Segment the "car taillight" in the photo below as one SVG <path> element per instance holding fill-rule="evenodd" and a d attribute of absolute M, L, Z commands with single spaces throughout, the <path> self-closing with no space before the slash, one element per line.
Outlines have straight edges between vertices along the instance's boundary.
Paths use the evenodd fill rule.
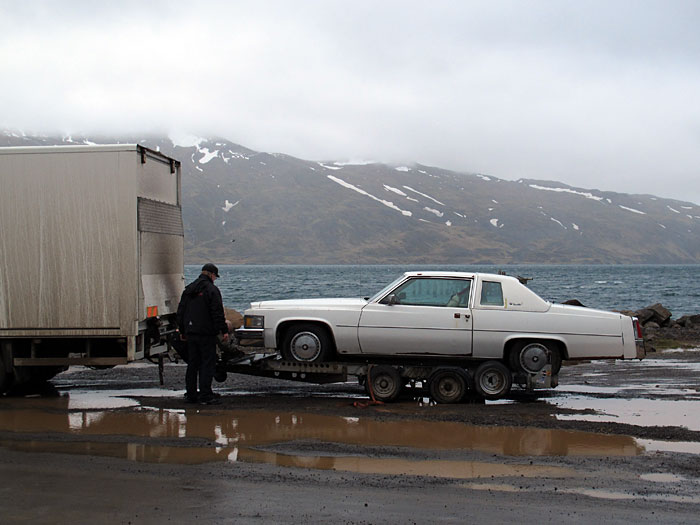
<path fill-rule="evenodd" d="M 643 339 L 643 336 L 642 327 L 637 318 L 633 318 L 633 324 L 637 339 Z"/>

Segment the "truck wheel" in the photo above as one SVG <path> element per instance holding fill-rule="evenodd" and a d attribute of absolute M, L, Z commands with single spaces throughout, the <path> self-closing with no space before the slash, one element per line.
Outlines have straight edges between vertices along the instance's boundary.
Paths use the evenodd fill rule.
<path fill-rule="evenodd" d="M 430 395 L 436 402 L 444 404 L 457 403 L 463 399 L 468 390 L 469 379 L 466 373 L 460 369 L 439 369 L 433 373 L 429 379 L 429 389 Z"/>
<path fill-rule="evenodd" d="M 476 370 L 474 376 L 474 385 L 477 392 L 486 399 L 490 400 L 494 400 L 502 398 L 510 391 L 512 384 L 512 373 L 505 365 L 498 361 L 492 360 L 482 363 Z"/>
<path fill-rule="evenodd" d="M 373 394 L 375 400 L 385 402 L 390 402 L 396 399 L 399 395 L 403 386 L 399 372 L 394 367 L 385 365 L 371 367 L 368 373 L 368 386 Z"/>
<path fill-rule="evenodd" d="M 285 336 L 282 349 L 282 355 L 285 360 L 294 362 L 317 363 L 323 362 L 330 354 L 331 342 L 326 330 L 317 325 L 309 324 L 303 324 L 294 326 L 288 330 Z"/>
<path fill-rule="evenodd" d="M 539 372 L 547 363 L 548 356 L 550 360 L 553 375 L 557 375 L 561 367 L 562 360 L 559 350 L 552 343 L 545 341 L 524 341 L 516 344 L 510 354 L 509 359 L 512 370 L 516 372 L 533 373 Z"/>

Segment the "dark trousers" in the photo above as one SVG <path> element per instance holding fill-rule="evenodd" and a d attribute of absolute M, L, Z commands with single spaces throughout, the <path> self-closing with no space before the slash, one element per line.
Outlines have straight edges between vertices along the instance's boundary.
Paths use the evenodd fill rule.
<path fill-rule="evenodd" d="M 211 386 L 215 372 L 216 358 L 216 336 L 208 336 L 189 334 L 187 336 L 187 344 L 189 360 L 186 372 L 186 394 L 188 398 L 203 401 L 210 400 L 213 396 L 213 392 Z M 199 380 L 199 391 L 197 387 Z"/>

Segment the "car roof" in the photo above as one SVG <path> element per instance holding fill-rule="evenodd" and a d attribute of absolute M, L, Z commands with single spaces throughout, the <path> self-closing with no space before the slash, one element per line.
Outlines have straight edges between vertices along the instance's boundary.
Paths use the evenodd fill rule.
<path fill-rule="evenodd" d="M 429 277 L 446 277 L 469 278 L 479 277 L 493 279 L 515 279 L 515 277 L 490 273 L 474 272 L 437 271 L 410 271 L 403 274 L 408 277 L 422 276 Z"/>

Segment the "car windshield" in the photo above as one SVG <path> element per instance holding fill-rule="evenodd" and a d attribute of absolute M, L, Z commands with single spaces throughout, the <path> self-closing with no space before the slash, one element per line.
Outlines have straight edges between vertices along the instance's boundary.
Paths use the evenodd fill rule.
<path fill-rule="evenodd" d="M 405 277 L 404 275 L 401 275 L 369 299 L 369 302 L 374 302 L 378 300 L 382 297 L 388 292 L 398 285 Z"/>

